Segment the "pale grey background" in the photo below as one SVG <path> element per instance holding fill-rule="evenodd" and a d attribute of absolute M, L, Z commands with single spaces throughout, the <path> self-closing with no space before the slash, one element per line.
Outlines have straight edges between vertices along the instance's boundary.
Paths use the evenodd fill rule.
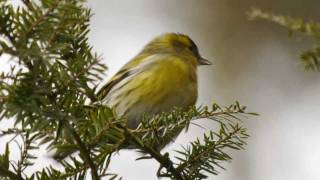
<path fill-rule="evenodd" d="M 226 164 L 227 171 L 223 171 L 217 176 L 212 176 L 208 179 L 225 180 L 299 180 L 303 179 L 314 180 L 320 179 L 320 119 L 319 104 L 320 74 L 313 72 L 305 72 L 298 62 L 298 54 L 302 49 L 311 47 L 310 42 L 300 38 L 288 39 L 286 30 L 276 25 L 263 21 L 248 21 L 244 13 L 252 7 L 258 7 L 266 10 L 320 21 L 319 1 L 313 0 L 258 0 L 254 1 L 246 0 L 143 0 L 110 0 L 106 1 L 92 0 L 88 3 L 95 14 L 92 19 L 91 26 L 90 41 L 97 52 L 102 53 L 106 63 L 110 68 L 109 77 L 138 52 L 153 37 L 165 32 L 179 32 L 187 34 L 197 43 L 202 54 L 209 59 L 213 60 L 215 66 L 199 68 L 200 89 L 198 104 L 210 104 L 214 102 L 227 105 L 237 100 L 248 106 L 250 110 L 261 114 L 260 118 L 245 121 L 251 136 L 245 150 L 232 153 L 234 158 L 231 164 Z M 134 180 L 139 179 L 157 179 L 155 175 L 158 164 L 151 160 L 147 161 L 133 161 L 138 156 L 133 152 L 121 151 L 119 156 L 115 156 L 111 166 L 111 171 L 122 175 L 124 179 Z M 194 127 L 187 134 L 183 134 L 176 140 L 176 146 L 171 146 L 167 149 L 174 149 L 202 134 L 204 130 Z M 36 166 L 39 167 L 50 161 L 46 158 L 42 158 Z M 205 125 L 209 128 L 213 125 L 206 121 Z M 46 154 L 42 149 L 41 153 Z"/>

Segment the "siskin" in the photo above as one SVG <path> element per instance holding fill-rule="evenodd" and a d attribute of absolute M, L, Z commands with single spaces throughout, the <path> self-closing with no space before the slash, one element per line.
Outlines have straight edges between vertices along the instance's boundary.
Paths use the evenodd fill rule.
<path fill-rule="evenodd" d="M 187 35 L 176 33 L 166 33 L 155 38 L 144 47 L 141 52 L 119 70 L 106 85 L 102 87 L 98 93 L 98 99 L 101 104 L 113 107 L 117 114 L 126 118 L 128 127 L 133 129 L 137 128 L 144 114 L 151 116 L 164 112 L 168 112 L 172 110 L 176 107 L 181 108 L 186 108 L 195 104 L 197 97 L 197 65 L 211 65 L 209 61 L 201 57 L 197 46 Z"/>

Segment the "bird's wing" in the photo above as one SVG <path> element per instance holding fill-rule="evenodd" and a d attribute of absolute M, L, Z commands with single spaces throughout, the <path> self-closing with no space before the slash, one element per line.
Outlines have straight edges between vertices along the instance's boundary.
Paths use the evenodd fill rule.
<path fill-rule="evenodd" d="M 126 69 L 122 69 L 124 70 L 119 71 L 111 80 L 98 91 L 97 96 L 99 100 L 100 100 L 107 95 L 112 88 L 117 84 L 130 75 L 130 71 Z"/>
<path fill-rule="evenodd" d="M 150 55 L 152 56 L 143 57 L 139 56 L 130 61 L 126 64 L 112 77 L 110 81 L 99 90 L 97 94 L 98 100 L 102 100 L 110 91 L 111 89 L 125 79 L 126 79 L 134 74 L 135 74 L 142 71 L 144 69 L 148 67 L 152 64 L 158 59 L 160 58 L 156 57 L 155 59 L 155 56 L 160 56 L 158 55 Z"/>

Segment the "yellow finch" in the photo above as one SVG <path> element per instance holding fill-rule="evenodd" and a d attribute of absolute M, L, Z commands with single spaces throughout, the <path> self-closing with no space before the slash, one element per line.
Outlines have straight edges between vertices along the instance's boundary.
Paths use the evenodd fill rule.
<path fill-rule="evenodd" d="M 113 107 L 117 114 L 126 118 L 128 126 L 133 129 L 137 128 L 141 119 L 144 114 L 151 116 L 163 112 L 167 112 L 171 110 L 175 107 L 185 108 L 195 104 L 197 97 L 197 65 L 208 65 L 212 63 L 201 57 L 195 43 L 186 35 L 175 33 L 167 33 L 157 37 L 147 44 L 139 54 L 121 68 L 112 78 L 98 93 L 98 99 L 101 104 Z"/>

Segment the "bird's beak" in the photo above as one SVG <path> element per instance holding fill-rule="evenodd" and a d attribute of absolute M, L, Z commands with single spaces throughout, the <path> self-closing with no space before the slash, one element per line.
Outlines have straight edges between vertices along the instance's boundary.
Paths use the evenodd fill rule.
<path fill-rule="evenodd" d="M 200 57 L 199 61 L 199 65 L 212 65 L 212 63 L 208 60 L 202 57 Z"/>

